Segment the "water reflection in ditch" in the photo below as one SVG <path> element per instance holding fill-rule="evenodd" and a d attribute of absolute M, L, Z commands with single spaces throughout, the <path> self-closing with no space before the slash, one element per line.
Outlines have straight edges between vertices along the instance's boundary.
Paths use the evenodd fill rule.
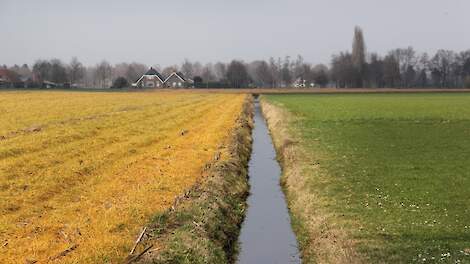
<path fill-rule="evenodd" d="M 301 263 L 296 238 L 291 228 L 289 215 L 284 195 L 279 184 L 281 169 L 276 159 L 276 153 L 263 116 L 262 116 L 258 102 L 256 102 L 255 114 L 254 118 L 255 124 L 253 131 L 253 148 L 249 165 L 250 196 L 248 198 L 248 210 L 241 231 L 239 240 L 240 246 L 240 251 L 237 263 L 241 264 L 276 263 L 282 264 L 291 263 Z"/>

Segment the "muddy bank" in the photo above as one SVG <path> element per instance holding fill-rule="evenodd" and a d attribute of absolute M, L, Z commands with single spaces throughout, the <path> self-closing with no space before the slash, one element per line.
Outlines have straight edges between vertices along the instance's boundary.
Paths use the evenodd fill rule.
<path fill-rule="evenodd" d="M 321 194 L 310 191 L 308 183 L 312 177 L 322 177 L 322 173 L 327 173 L 314 163 L 309 154 L 303 149 L 300 135 L 295 135 L 295 131 L 289 128 L 289 124 L 293 117 L 282 108 L 268 102 L 262 97 L 261 102 L 262 111 L 272 136 L 278 159 L 282 167 L 282 182 L 293 224 L 293 228 L 298 240 L 303 263 L 362 263 L 363 261 L 354 249 L 354 243 L 343 230 L 332 221 L 332 213 L 324 210 L 323 202 Z"/>
<path fill-rule="evenodd" d="M 253 98 L 248 96 L 243 106 L 243 110 L 231 135 L 229 143 L 218 151 L 211 162 L 206 165 L 204 175 L 201 182 L 176 199 L 172 208 L 154 217 L 143 234 L 134 253 L 127 258 L 123 263 L 232 263 L 237 251 L 237 240 L 245 212 L 248 189 L 247 167 L 251 150 L 252 140 L 251 136 L 253 112 Z"/>
<path fill-rule="evenodd" d="M 255 102 L 255 110 L 253 136 L 253 145 L 251 157 L 248 170 L 250 189 L 250 195 L 248 198 L 248 207 L 246 216 L 242 226 L 239 240 L 240 246 L 240 252 L 238 258 L 237 263 L 241 264 L 260 263 L 278 263 L 282 264 L 293 263 L 300 263 L 300 258 L 296 238 L 292 230 L 290 219 L 284 195 L 280 185 L 281 169 L 276 159 L 276 153 L 264 119 L 260 110 L 259 104 Z"/>

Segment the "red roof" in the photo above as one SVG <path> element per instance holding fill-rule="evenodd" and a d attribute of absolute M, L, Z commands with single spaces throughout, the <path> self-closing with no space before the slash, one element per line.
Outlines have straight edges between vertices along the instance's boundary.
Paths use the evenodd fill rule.
<path fill-rule="evenodd" d="M 10 70 L 4 68 L 0 68 L 0 79 L 2 79 L 9 82 L 19 82 L 20 80 L 17 74 L 14 72 Z"/>

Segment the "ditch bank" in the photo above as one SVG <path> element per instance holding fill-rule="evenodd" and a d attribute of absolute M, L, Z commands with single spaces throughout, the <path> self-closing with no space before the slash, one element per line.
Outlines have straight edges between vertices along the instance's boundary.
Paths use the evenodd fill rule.
<path fill-rule="evenodd" d="M 202 180 L 175 200 L 173 206 L 166 211 L 155 216 L 137 239 L 130 255 L 122 263 L 233 263 L 237 252 L 237 242 L 241 224 L 244 218 L 249 187 L 248 183 L 247 168 L 250 156 L 252 143 L 251 132 L 253 125 L 253 96 L 247 96 L 235 128 L 231 132 L 228 144 L 219 148 L 213 160 L 205 166 L 204 173 Z"/>
<path fill-rule="evenodd" d="M 255 110 L 253 134 L 253 144 L 251 157 L 249 163 L 248 170 L 250 189 L 250 195 L 247 201 L 248 207 L 245 219 L 242 226 L 239 239 L 240 249 L 237 264 L 267 263 L 278 263 L 282 264 L 293 263 L 301 263 L 296 238 L 292 230 L 289 213 L 287 207 L 285 197 L 280 185 L 281 169 L 279 164 L 276 159 L 276 153 L 265 121 L 260 109 L 259 103 L 255 101 Z"/>
<path fill-rule="evenodd" d="M 332 213 L 325 210 L 321 194 L 313 192 L 308 185 L 313 180 L 321 180 L 324 172 L 321 168 L 303 148 L 300 134 L 289 127 L 294 117 L 281 107 L 273 104 L 261 97 L 261 108 L 269 128 L 277 154 L 277 158 L 282 168 L 281 184 L 285 193 L 294 231 L 298 240 L 302 263 L 363 263 L 364 261 L 355 250 L 354 243 L 343 229 L 335 224 Z"/>

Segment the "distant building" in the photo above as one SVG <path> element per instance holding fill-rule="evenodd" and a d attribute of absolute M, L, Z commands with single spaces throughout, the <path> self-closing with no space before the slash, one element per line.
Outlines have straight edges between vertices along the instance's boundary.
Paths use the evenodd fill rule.
<path fill-rule="evenodd" d="M 187 81 L 184 77 L 182 73 L 178 72 L 173 72 L 167 77 L 164 83 L 166 87 L 173 88 L 179 88 L 188 87 L 189 81 Z"/>
<path fill-rule="evenodd" d="M 148 71 L 141 76 L 136 82 L 132 84 L 133 87 L 146 88 L 184 88 L 191 87 L 193 82 L 190 80 L 185 78 L 182 73 L 178 72 L 173 72 L 165 79 L 158 71 L 151 67 Z"/>
<path fill-rule="evenodd" d="M 60 85 L 54 82 L 48 81 L 47 82 L 46 80 L 41 82 L 41 86 L 42 88 L 46 88 L 47 89 L 60 87 Z M 70 86 L 66 87 L 64 86 L 66 85 L 62 85 L 62 87 L 66 88 L 70 88 Z"/>
<path fill-rule="evenodd" d="M 136 87 L 145 88 L 163 88 L 164 86 L 164 80 L 162 75 L 157 71 L 153 68 L 151 67 L 148 71 L 141 76 L 132 86 Z"/>
<path fill-rule="evenodd" d="M 14 72 L 10 70 L 4 68 L 0 68 L 0 87 L 11 88 L 19 86 L 23 86 L 24 88 L 24 84 L 25 83 L 21 84 L 22 83 L 18 75 Z"/>
<path fill-rule="evenodd" d="M 301 77 L 299 77 L 294 81 L 293 86 L 296 88 L 302 88 L 311 87 L 315 87 L 315 83 L 311 82 L 309 82 L 305 79 Z"/>

